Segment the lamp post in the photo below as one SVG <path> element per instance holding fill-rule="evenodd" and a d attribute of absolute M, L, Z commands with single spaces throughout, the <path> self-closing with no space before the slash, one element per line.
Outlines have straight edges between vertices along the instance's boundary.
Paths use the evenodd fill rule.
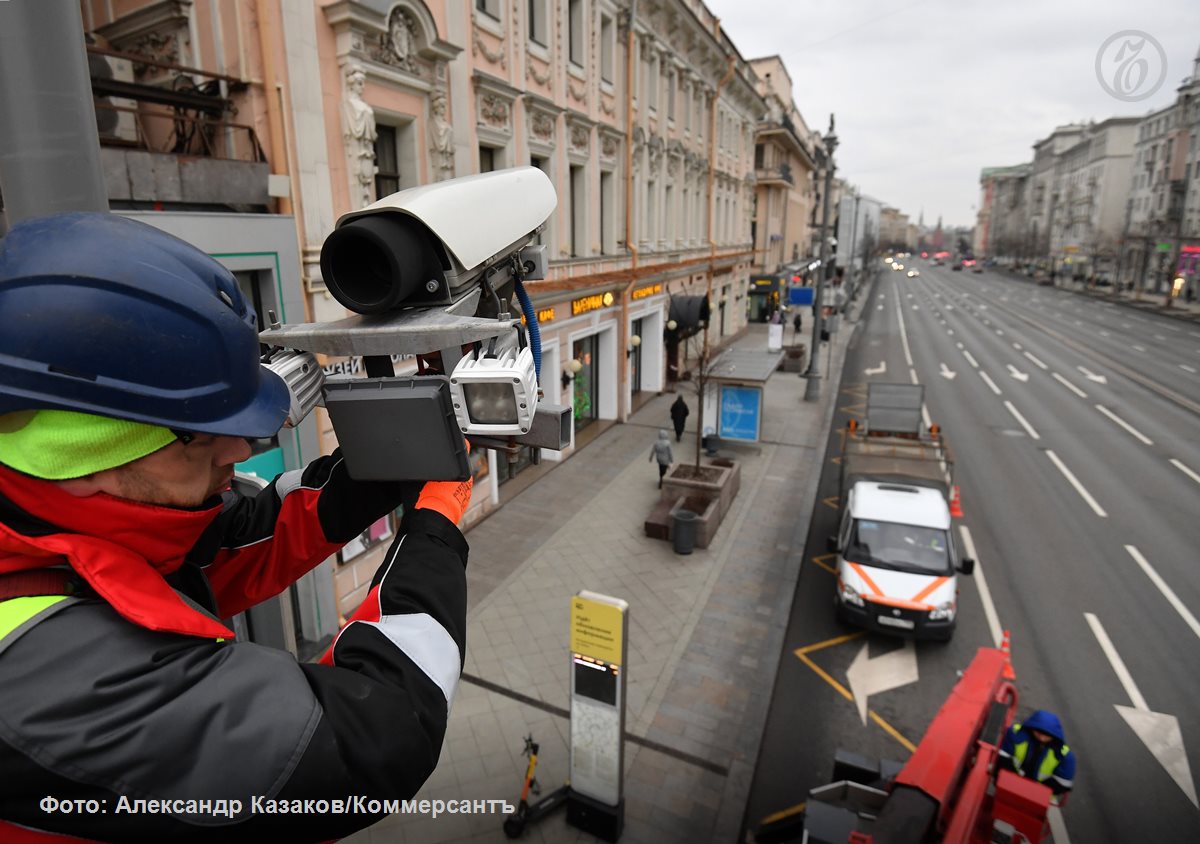
<path fill-rule="evenodd" d="M 829 239 L 828 235 L 830 206 L 830 197 L 833 174 L 835 167 L 833 157 L 838 141 L 834 131 L 834 116 L 831 115 L 829 131 L 824 139 L 825 150 L 822 157 L 825 168 L 825 184 L 823 202 L 818 277 L 815 314 L 813 322 L 813 337 L 808 369 L 806 374 L 805 401 L 817 401 L 820 396 L 819 352 L 823 325 L 823 297 L 829 250 Z"/>

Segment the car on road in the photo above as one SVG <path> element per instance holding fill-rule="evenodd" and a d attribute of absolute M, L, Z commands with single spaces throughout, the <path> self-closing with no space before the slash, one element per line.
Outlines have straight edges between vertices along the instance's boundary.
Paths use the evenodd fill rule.
<path fill-rule="evenodd" d="M 907 277 L 910 278 L 919 277 L 920 274 L 918 270 L 914 269 L 907 272 Z"/>
<path fill-rule="evenodd" d="M 952 265 L 951 269 L 953 270 L 951 271 L 961 271 L 962 269 L 962 265 L 957 263 Z"/>

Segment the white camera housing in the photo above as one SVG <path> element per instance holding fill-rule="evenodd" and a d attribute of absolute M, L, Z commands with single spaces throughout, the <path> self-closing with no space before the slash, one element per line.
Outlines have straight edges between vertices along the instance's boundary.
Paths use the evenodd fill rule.
<path fill-rule="evenodd" d="M 532 351 L 526 348 L 508 348 L 491 357 L 483 355 L 469 355 L 460 361 L 449 378 L 454 410 L 461 430 L 466 434 L 512 436 L 529 433 L 538 404 L 538 393 L 536 372 Z"/>

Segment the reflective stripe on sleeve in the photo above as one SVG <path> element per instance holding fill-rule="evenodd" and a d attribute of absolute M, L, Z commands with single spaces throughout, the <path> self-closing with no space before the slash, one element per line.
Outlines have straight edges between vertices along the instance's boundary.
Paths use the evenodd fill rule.
<path fill-rule="evenodd" d="M 452 703 L 457 687 L 461 670 L 461 658 L 457 644 L 447 631 L 427 613 L 386 616 L 379 621 L 356 621 L 376 628 L 417 665 L 442 691 L 449 707 Z"/>

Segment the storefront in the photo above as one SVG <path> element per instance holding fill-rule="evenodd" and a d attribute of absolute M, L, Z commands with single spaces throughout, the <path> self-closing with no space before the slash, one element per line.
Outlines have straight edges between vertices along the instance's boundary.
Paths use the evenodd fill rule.
<path fill-rule="evenodd" d="M 748 318 L 750 322 L 766 323 L 780 306 L 780 297 L 779 293 L 780 281 L 779 276 L 772 274 L 761 274 L 751 277 L 749 292 L 749 307 Z"/>

